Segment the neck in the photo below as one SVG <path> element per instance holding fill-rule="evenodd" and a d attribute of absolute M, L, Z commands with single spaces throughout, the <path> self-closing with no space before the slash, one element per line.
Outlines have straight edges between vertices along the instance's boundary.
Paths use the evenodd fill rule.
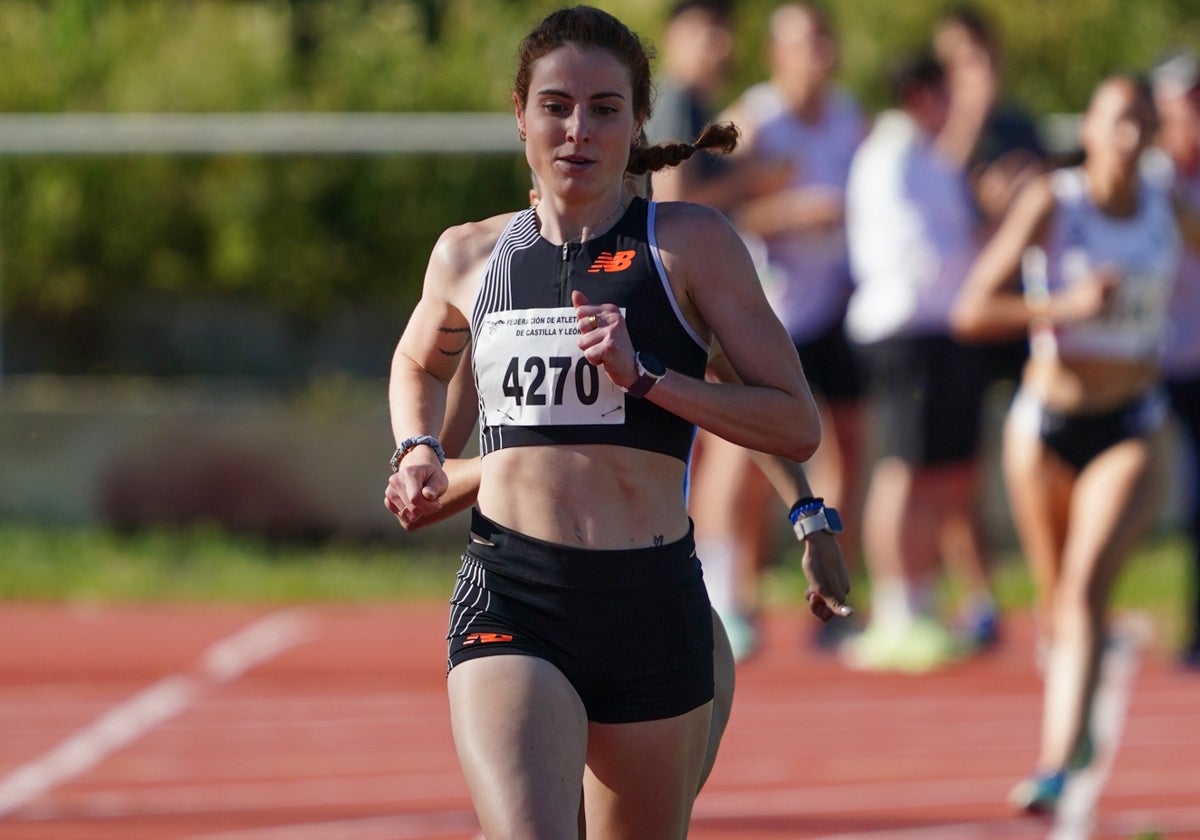
<path fill-rule="evenodd" d="M 560 204 L 555 208 L 545 201 L 539 202 L 536 211 L 543 237 L 556 241 L 578 243 L 593 239 L 607 231 L 628 205 L 631 198 L 623 187 L 615 195 L 610 194 L 584 207 L 574 208 Z"/>
<path fill-rule="evenodd" d="M 820 122 L 824 113 L 825 98 L 822 90 L 818 89 L 806 93 L 794 99 L 790 108 L 797 118 L 809 125 L 814 125 Z"/>
<path fill-rule="evenodd" d="M 1088 193 L 1096 207 L 1108 215 L 1119 217 L 1133 215 L 1138 209 L 1138 179 L 1136 170 L 1132 172 L 1119 171 L 1113 166 L 1103 167 L 1096 166 L 1087 169 L 1088 179 Z"/>

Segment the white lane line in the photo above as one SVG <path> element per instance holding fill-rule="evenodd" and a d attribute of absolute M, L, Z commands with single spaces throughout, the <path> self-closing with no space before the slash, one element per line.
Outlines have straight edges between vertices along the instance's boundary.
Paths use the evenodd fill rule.
<path fill-rule="evenodd" d="M 119 706 L 107 712 L 88 727 L 71 736 L 36 761 L 23 765 L 0 780 L 0 817 L 8 815 L 62 782 L 85 772 L 108 755 L 118 750 L 158 724 L 170 718 L 190 704 L 197 691 L 196 681 L 188 676 L 178 675 L 163 679 Z"/>
<path fill-rule="evenodd" d="M 192 835 L 190 840 L 420 840 L 434 836 L 443 836 L 450 833 L 472 834 L 479 830 L 478 821 L 470 810 L 380 817 L 372 817 L 312 823 L 293 824 L 223 832 Z"/>
<path fill-rule="evenodd" d="M 90 725 L 78 731 L 35 760 L 19 767 L 0 779 L 0 819 L 30 803 L 56 786 L 86 772 L 106 758 L 191 705 L 205 687 L 234 679 L 253 667 L 310 637 L 311 621 L 302 613 L 290 610 L 268 616 L 210 647 L 202 657 L 195 674 L 175 674 L 162 679 L 105 713 Z"/>
<path fill-rule="evenodd" d="M 267 616 L 228 638 L 218 642 L 209 648 L 201 658 L 200 670 L 211 682 L 224 683 L 237 679 L 250 669 L 311 638 L 313 630 L 313 620 L 309 614 L 299 609 L 292 609 Z"/>
<path fill-rule="evenodd" d="M 949 824 L 935 824 L 897 829 L 883 829 L 825 836 L 822 840 L 1027 840 L 1042 840 L 1048 827 L 1047 821 L 1031 817 L 1015 817 L 1010 820 L 986 820 Z M 1164 837 L 1171 837 L 1177 833 L 1194 832 L 1200 821 L 1200 806 L 1174 807 L 1125 811 L 1106 815 L 1100 821 L 1095 837 L 1133 837 L 1143 832 L 1157 832 Z"/>
<path fill-rule="evenodd" d="M 823 840 L 1042 840 L 1046 827 L 1046 821 L 1033 818 L 1016 818 L 1006 821 L 989 820 L 985 821 L 927 825 L 898 829 L 884 829 L 827 836 Z"/>

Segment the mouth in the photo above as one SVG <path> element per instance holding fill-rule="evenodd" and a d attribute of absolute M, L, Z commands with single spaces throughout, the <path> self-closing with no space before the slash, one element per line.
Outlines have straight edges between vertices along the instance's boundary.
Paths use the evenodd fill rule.
<path fill-rule="evenodd" d="M 561 164 L 570 168 L 586 168 L 596 163 L 594 159 L 581 155 L 565 155 L 557 157 L 557 161 Z"/>

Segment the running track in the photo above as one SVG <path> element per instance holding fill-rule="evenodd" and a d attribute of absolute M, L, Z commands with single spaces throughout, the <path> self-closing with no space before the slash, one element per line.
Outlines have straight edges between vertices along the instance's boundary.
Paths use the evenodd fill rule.
<path fill-rule="evenodd" d="M 478 834 L 450 741 L 442 668 L 443 608 L 437 604 L 295 609 L 34 606 L 6 604 L 0 615 L 0 840 L 163 840 L 469 840 Z M 1035 749 L 1039 687 L 1027 625 L 1013 618 L 1000 651 L 933 675 L 910 677 L 852 674 L 805 643 L 814 621 L 798 610 L 768 615 L 763 653 L 740 668 L 734 715 L 714 774 L 697 803 L 691 835 L 695 840 L 802 840 L 1021 840 L 1025 838 L 1130 837 L 1154 828 L 1165 838 L 1200 838 L 1200 674 L 1179 673 L 1153 641 L 1115 674 L 1106 714 L 1120 749 L 1101 753 L 1091 790 L 1075 790 L 1083 819 L 1058 825 L 1009 815 L 1003 800 L 1010 785 L 1028 768 Z"/>

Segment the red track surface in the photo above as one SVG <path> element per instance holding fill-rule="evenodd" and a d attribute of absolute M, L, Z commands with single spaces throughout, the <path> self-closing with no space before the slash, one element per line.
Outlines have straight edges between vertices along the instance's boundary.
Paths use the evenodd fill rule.
<path fill-rule="evenodd" d="M 9 604 L 0 612 L 0 840 L 163 840 L 469 840 L 477 831 L 452 747 L 444 692 L 443 649 L 444 609 L 439 605 L 303 609 L 280 615 L 253 609 L 42 607 Z M 798 611 L 768 615 L 763 652 L 741 668 L 734 714 L 715 772 L 696 806 L 691 837 L 697 840 L 833 838 L 866 840 L 1040 838 L 1052 832 L 1049 823 L 1010 815 L 1003 801 L 1008 789 L 1030 766 L 1035 750 L 1040 692 L 1028 627 L 1014 617 L 998 652 L 932 675 L 908 677 L 851 673 L 806 644 L 813 619 Z M 1164 838 L 1200 838 L 1200 674 L 1181 674 L 1152 643 L 1140 663 L 1119 748 L 1099 803 L 1094 837 L 1127 837 L 1157 828 Z"/>

